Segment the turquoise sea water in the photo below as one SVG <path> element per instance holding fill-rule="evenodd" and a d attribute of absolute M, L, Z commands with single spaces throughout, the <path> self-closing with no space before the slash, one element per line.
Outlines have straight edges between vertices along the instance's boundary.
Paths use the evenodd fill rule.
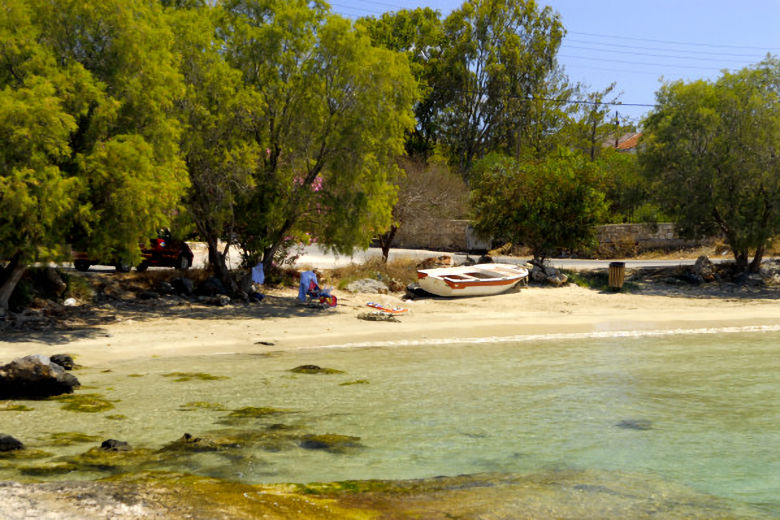
<path fill-rule="evenodd" d="M 248 443 L 225 453 L 198 453 L 173 462 L 167 460 L 161 469 L 191 472 L 254 483 L 423 478 L 482 473 L 527 474 L 563 470 L 642 475 L 755 509 L 771 516 L 780 515 L 780 331 L 613 337 L 536 338 L 530 341 L 354 348 L 307 349 L 283 353 L 259 344 L 257 355 L 219 355 L 171 360 L 159 359 L 83 368 L 75 373 L 85 387 L 77 393 L 96 393 L 114 401 L 115 409 L 95 414 L 64 411 L 58 401 L 16 402 L 34 409 L 26 412 L 0 412 L 1 431 L 58 457 L 80 453 L 100 442 L 52 447 L 51 433 L 76 432 L 123 440 L 136 447 L 159 448 L 188 432 L 196 436 L 216 437 L 241 431 L 266 431 L 271 424 L 281 424 L 294 433 L 273 446 Z M 302 448 L 300 435 L 327 433 L 359 437 L 359 446 L 335 452 Z M 246 407 L 271 407 L 284 411 L 268 417 L 229 420 L 230 411 Z M 288 370 L 305 363 L 341 370 L 344 374 L 320 375 L 294 374 Z M 226 379 L 177 381 L 175 373 L 206 373 Z M 0 466 L 1 479 L 20 478 L 15 465 Z M 60 475 L 56 478 L 97 478 L 96 472 Z"/>

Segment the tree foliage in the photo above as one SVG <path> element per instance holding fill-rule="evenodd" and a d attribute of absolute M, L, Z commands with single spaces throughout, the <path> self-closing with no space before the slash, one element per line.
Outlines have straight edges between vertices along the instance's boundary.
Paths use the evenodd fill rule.
<path fill-rule="evenodd" d="M 0 259 L 8 261 L 0 276 L 0 307 L 6 308 L 9 295 L 27 263 L 64 259 L 69 252 L 66 242 L 74 242 L 97 255 L 110 258 L 139 256 L 138 244 L 158 225 L 165 224 L 187 181 L 178 154 L 179 126 L 172 114 L 173 99 L 181 92 L 181 82 L 171 50 L 172 37 L 158 5 L 139 0 L 86 3 L 74 0 L 44 1 L 1 0 L 0 7 L 0 134 Z"/>
<path fill-rule="evenodd" d="M 444 77 L 440 85 L 448 90 L 451 96 L 446 109 L 441 112 L 442 139 L 457 165 L 465 172 L 469 171 L 474 161 L 490 151 L 501 151 L 514 154 L 524 147 L 524 139 L 531 131 L 532 118 L 528 114 L 535 109 L 530 100 L 543 97 L 541 90 L 556 69 L 555 56 L 560 45 L 564 32 L 559 16 L 548 7 L 540 9 L 533 0 L 467 0 L 460 9 L 453 11 L 444 22 L 444 33 L 447 46 L 442 56 Z"/>
<path fill-rule="evenodd" d="M 602 179 L 597 165 L 581 154 L 560 149 L 544 158 L 520 160 L 492 153 L 476 163 L 471 178 L 471 200 L 476 230 L 482 234 L 529 247 L 534 257 L 534 262 L 540 265 L 555 251 L 561 249 L 572 250 L 591 245 L 595 237 L 595 225 L 601 223 L 606 209 L 603 194 L 600 190 Z"/>
<path fill-rule="evenodd" d="M 357 23 L 358 27 L 367 30 L 373 44 L 404 54 L 410 63 L 411 70 L 418 84 L 419 98 L 414 107 L 416 122 L 415 129 L 406 136 L 406 151 L 409 156 L 426 159 L 434 153 L 440 132 L 438 117 L 439 113 L 451 98 L 451 94 L 442 83 L 442 53 L 448 43 L 444 40 L 443 26 L 439 12 L 429 8 L 419 8 L 412 10 L 403 10 L 385 13 L 378 17 L 367 17 L 359 19 Z"/>
<path fill-rule="evenodd" d="M 758 65 L 733 73 L 725 73 L 716 81 L 675 82 L 664 85 L 657 94 L 658 106 L 646 118 L 644 148 L 640 155 L 644 169 L 652 180 L 659 204 L 675 218 L 679 231 L 688 236 L 711 236 L 715 233 L 721 233 L 733 251 L 739 269 L 757 270 L 764 251 L 772 237 L 780 232 L 780 63 L 777 58 L 769 57 Z M 754 252 L 753 262 L 748 266 L 750 253 Z"/>
<path fill-rule="evenodd" d="M 244 82 L 252 88 L 260 102 L 251 115 L 252 137 L 263 152 L 253 174 L 254 188 L 246 193 L 240 207 L 241 221 L 236 230 L 243 249 L 251 255 L 260 256 L 268 268 L 276 252 L 289 239 L 302 238 L 307 231 L 322 244 L 345 253 L 357 245 L 366 245 L 374 233 L 389 226 L 396 193 L 392 180 L 397 173 L 396 159 L 402 152 L 405 133 L 413 128 L 414 81 L 406 58 L 386 49 L 373 47 L 364 32 L 354 29 L 349 21 L 328 13 L 323 3 L 300 0 L 230 0 L 225 3 L 226 16 L 222 29 L 229 63 L 242 72 Z"/>
<path fill-rule="evenodd" d="M 225 251 L 219 250 L 219 241 L 226 238 L 228 249 L 232 244 L 236 222 L 236 208 L 242 193 L 253 186 L 252 171 L 259 160 L 260 150 L 251 137 L 250 113 L 262 107 L 262 102 L 244 85 L 241 72 L 227 64 L 217 32 L 221 9 L 207 6 L 179 7 L 168 12 L 176 37 L 175 48 L 179 55 L 181 71 L 187 85 L 186 93 L 177 103 L 179 116 L 184 128 L 181 145 L 191 184 L 184 200 L 188 216 L 193 222 L 198 235 L 208 245 L 209 265 L 228 288 L 233 285 L 225 260 Z"/>

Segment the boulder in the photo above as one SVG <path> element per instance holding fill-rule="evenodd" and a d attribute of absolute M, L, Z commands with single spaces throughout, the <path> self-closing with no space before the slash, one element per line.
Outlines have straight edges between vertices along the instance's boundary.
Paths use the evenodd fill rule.
<path fill-rule="evenodd" d="M 73 361 L 72 357 L 66 354 L 55 354 L 50 357 L 51 362 L 57 364 L 62 367 L 66 370 L 72 370 L 75 366 L 74 359 Z"/>
<path fill-rule="evenodd" d="M 440 255 L 442 256 L 426 258 L 416 265 L 417 269 L 427 269 L 443 267 L 451 267 L 453 264 L 453 260 L 452 256 L 448 255 Z"/>
<path fill-rule="evenodd" d="M 191 279 L 184 277 L 172 279 L 170 282 L 174 289 L 177 293 L 189 296 L 193 294 L 195 290 L 194 282 Z"/>
<path fill-rule="evenodd" d="M 198 295 L 209 296 L 224 295 L 228 294 L 228 292 L 219 278 L 212 276 L 207 279 L 198 286 L 197 291 Z"/>
<path fill-rule="evenodd" d="M 169 295 L 170 294 L 175 294 L 176 290 L 170 282 L 166 281 L 160 281 L 157 285 L 157 291 L 161 294 Z"/>
<path fill-rule="evenodd" d="M 23 450 L 25 447 L 23 443 L 15 438 L 9 435 L 4 434 L 0 434 L 0 452 L 6 452 L 19 450 Z"/>
<path fill-rule="evenodd" d="M 352 282 L 347 286 L 347 290 L 354 293 L 372 293 L 387 294 L 389 290 L 387 285 L 381 281 L 369 278 L 357 280 Z"/>
<path fill-rule="evenodd" d="M 130 451 L 131 449 L 130 445 L 126 442 L 113 439 L 109 439 L 104 441 L 103 441 L 100 448 L 106 451 Z"/>
<path fill-rule="evenodd" d="M 564 274 L 559 272 L 555 272 L 557 273 L 551 275 L 546 278 L 546 282 L 551 285 L 558 287 L 565 285 L 568 281 L 568 277 Z"/>
<path fill-rule="evenodd" d="M 716 271 L 715 266 L 706 255 L 702 255 L 697 258 L 693 268 L 693 274 L 706 282 L 711 282 L 716 280 Z"/>
<path fill-rule="evenodd" d="M 532 281 L 538 282 L 542 282 L 546 281 L 546 280 L 549 275 L 545 272 L 545 269 L 535 264 L 530 272 L 530 277 Z"/>
<path fill-rule="evenodd" d="M 144 290 L 137 293 L 137 298 L 143 300 L 153 300 L 158 299 L 160 298 L 160 294 L 158 292 L 150 290 Z"/>
<path fill-rule="evenodd" d="M 0 399 L 29 398 L 37 398 L 72 393 L 75 388 L 80 386 L 78 379 L 71 374 L 67 373 L 63 367 L 51 361 L 48 357 L 41 355 L 33 355 L 17 359 L 5 365 L 0 367 Z"/>

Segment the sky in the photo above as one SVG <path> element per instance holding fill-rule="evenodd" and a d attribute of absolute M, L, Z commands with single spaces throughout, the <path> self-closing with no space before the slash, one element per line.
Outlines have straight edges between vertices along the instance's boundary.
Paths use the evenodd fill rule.
<path fill-rule="evenodd" d="M 582 83 L 592 90 L 602 90 L 614 81 L 623 105 L 612 107 L 623 117 L 637 123 L 651 109 L 661 81 L 716 79 L 724 69 L 736 70 L 760 61 L 769 53 L 780 57 L 780 0 L 536 0 L 539 5 L 548 5 L 560 15 L 567 33 L 558 55 L 559 61 L 572 81 Z M 438 10 L 445 16 L 462 5 L 463 0 L 329 0 L 332 11 L 352 19 L 364 16 L 378 16 L 385 12 L 426 6 Z"/>

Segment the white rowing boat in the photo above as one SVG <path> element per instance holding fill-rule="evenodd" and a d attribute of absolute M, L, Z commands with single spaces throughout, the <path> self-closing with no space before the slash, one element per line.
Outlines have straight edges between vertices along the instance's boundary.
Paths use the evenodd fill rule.
<path fill-rule="evenodd" d="M 481 296 L 498 294 L 508 290 L 527 278 L 528 270 L 523 267 L 510 264 L 489 263 L 466 266 L 425 269 L 417 271 L 419 286 L 424 290 L 434 295 L 447 297 L 470 296 Z"/>

